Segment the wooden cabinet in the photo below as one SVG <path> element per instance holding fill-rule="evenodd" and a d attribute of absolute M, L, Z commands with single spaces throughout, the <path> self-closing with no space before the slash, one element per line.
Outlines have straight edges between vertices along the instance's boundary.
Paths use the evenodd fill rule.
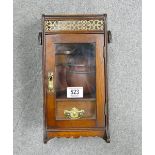
<path fill-rule="evenodd" d="M 43 15 L 42 20 L 43 30 L 39 34 L 39 41 L 43 46 L 43 87 L 43 93 L 44 99 L 43 103 L 44 111 L 44 142 L 46 143 L 50 139 L 54 137 L 63 137 L 98 136 L 103 138 L 108 142 L 110 142 L 108 119 L 108 111 L 107 88 L 106 68 L 107 58 L 107 45 L 111 38 L 111 33 L 107 29 L 106 14 L 101 15 L 72 15 L 68 16 L 60 15 Z"/>

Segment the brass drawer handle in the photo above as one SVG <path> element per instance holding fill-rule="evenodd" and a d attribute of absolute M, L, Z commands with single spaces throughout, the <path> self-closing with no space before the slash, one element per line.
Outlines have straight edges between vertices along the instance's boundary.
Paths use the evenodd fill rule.
<path fill-rule="evenodd" d="M 75 108 L 73 108 L 70 110 L 64 110 L 64 114 L 66 118 L 73 119 L 79 119 L 83 117 L 85 112 L 83 109 L 80 110 L 74 107 Z"/>
<path fill-rule="evenodd" d="M 54 87 L 53 80 L 54 82 L 53 77 L 53 72 L 48 72 L 48 90 L 49 92 L 53 92 L 54 94 Z"/>

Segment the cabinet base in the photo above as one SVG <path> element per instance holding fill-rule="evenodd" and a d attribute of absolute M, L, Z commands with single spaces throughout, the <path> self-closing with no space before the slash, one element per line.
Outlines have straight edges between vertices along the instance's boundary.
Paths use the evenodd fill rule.
<path fill-rule="evenodd" d="M 81 130 L 83 129 L 79 130 L 81 129 L 77 130 L 66 130 L 68 129 L 63 130 L 59 129 L 61 130 L 57 129 L 57 130 L 55 129 L 47 130 L 44 135 L 44 142 L 45 144 L 51 139 L 55 137 L 59 138 L 63 137 L 67 138 L 74 137 L 72 138 L 87 137 L 100 137 L 104 139 L 107 143 L 110 143 L 110 136 L 106 134 L 108 133 L 106 131 L 103 127 L 103 129 L 94 128 L 96 129 L 93 128 L 92 130 L 88 129 L 90 130 Z"/>

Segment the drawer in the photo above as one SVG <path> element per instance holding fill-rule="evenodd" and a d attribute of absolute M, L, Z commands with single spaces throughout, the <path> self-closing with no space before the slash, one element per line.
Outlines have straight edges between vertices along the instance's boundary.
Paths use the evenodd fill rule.
<path fill-rule="evenodd" d="M 68 120 L 85 119 L 96 119 L 96 101 L 57 101 L 56 104 L 56 120 Z"/>

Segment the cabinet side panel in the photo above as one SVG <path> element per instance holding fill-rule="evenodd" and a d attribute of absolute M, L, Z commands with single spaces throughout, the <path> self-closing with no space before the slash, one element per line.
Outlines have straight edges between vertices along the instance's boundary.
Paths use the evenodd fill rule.
<path fill-rule="evenodd" d="M 104 127 L 105 123 L 104 108 L 105 110 L 105 83 L 104 68 L 104 64 L 103 51 L 104 53 L 103 48 L 104 44 L 103 39 L 104 41 L 104 35 L 101 35 L 101 34 L 97 36 L 96 47 L 96 82 L 97 88 L 96 92 L 97 104 L 97 126 L 100 127 Z"/>

